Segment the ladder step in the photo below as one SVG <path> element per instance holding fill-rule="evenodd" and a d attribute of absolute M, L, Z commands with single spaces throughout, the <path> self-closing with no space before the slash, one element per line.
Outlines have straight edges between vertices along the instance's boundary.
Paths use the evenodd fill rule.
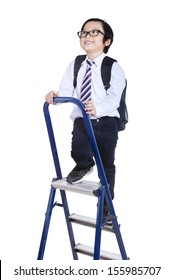
<path fill-rule="evenodd" d="M 99 189 L 101 185 L 102 184 L 90 181 L 85 181 L 85 180 L 80 183 L 74 184 L 69 184 L 66 180 L 66 178 L 64 178 L 60 180 L 53 181 L 51 185 L 55 188 L 57 189 L 74 192 L 83 194 L 87 195 L 96 196 Z"/>
<path fill-rule="evenodd" d="M 94 248 L 91 247 L 83 244 L 77 244 L 75 247 L 76 251 L 79 253 L 81 253 L 89 256 L 93 256 L 94 254 Z M 118 254 L 117 254 L 110 252 L 102 250 L 100 252 L 100 259 L 105 260 L 122 260 L 121 256 Z"/>
<path fill-rule="evenodd" d="M 83 225 L 89 227 L 95 228 L 96 226 L 96 220 L 93 218 L 88 217 L 80 215 L 73 213 L 75 214 L 71 214 L 69 217 L 70 221 L 77 224 Z M 113 226 L 105 225 L 103 228 L 103 230 L 111 232 L 114 232 L 113 228 L 111 227 Z"/>

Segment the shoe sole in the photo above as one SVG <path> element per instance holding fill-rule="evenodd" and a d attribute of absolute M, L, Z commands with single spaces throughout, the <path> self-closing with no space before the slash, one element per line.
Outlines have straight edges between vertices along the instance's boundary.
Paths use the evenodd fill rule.
<path fill-rule="evenodd" d="M 73 182 L 69 183 L 74 185 L 75 184 L 81 183 L 87 175 L 91 174 L 93 172 L 93 168 L 92 168 L 87 172 L 89 173 L 86 173 L 84 177 L 77 181 Z"/>
<path fill-rule="evenodd" d="M 106 225 L 111 226 L 112 226 L 112 221 L 108 221 L 107 220 Z"/>

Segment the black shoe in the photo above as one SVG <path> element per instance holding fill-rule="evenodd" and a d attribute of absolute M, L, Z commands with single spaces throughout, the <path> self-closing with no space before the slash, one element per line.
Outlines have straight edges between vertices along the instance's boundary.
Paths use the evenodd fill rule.
<path fill-rule="evenodd" d="M 112 219 L 110 218 L 110 214 L 108 208 L 106 204 L 104 204 L 103 213 L 103 221 L 105 225 L 113 226 L 112 225 Z"/>
<path fill-rule="evenodd" d="M 104 216 L 104 221 L 106 225 L 111 226 L 112 226 L 112 220 L 109 215 L 108 216 Z"/>
<path fill-rule="evenodd" d="M 74 169 L 70 172 L 66 179 L 68 183 L 73 184 L 79 183 L 83 180 L 84 176 L 85 176 L 89 174 L 93 171 L 93 167 L 90 167 L 82 168 L 76 165 Z"/>

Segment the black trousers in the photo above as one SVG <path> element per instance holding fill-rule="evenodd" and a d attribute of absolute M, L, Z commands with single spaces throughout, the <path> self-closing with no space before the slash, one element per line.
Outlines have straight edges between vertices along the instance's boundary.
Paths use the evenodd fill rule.
<path fill-rule="evenodd" d="M 114 198 L 114 191 L 116 168 L 114 163 L 115 159 L 115 151 L 118 138 L 118 124 L 117 126 L 118 119 L 115 117 L 102 117 L 102 118 L 91 120 L 96 140 L 104 169 L 109 186 L 112 199 Z M 82 167 L 88 167 L 86 166 L 92 167 L 95 163 L 93 158 L 94 154 L 87 134 L 86 129 L 83 118 L 77 118 L 74 122 L 73 130 L 72 135 L 72 148 L 71 155 L 74 160 L 76 164 Z"/>

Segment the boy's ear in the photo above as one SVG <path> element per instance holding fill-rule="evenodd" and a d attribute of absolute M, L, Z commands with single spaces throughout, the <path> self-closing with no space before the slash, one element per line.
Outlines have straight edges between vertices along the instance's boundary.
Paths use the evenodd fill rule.
<path fill-rule="evenodd" d="M 111 39 L 107 39 L 109 40 L 105 41 L 105 46 L 109 46 L 111 42 Z"/>

